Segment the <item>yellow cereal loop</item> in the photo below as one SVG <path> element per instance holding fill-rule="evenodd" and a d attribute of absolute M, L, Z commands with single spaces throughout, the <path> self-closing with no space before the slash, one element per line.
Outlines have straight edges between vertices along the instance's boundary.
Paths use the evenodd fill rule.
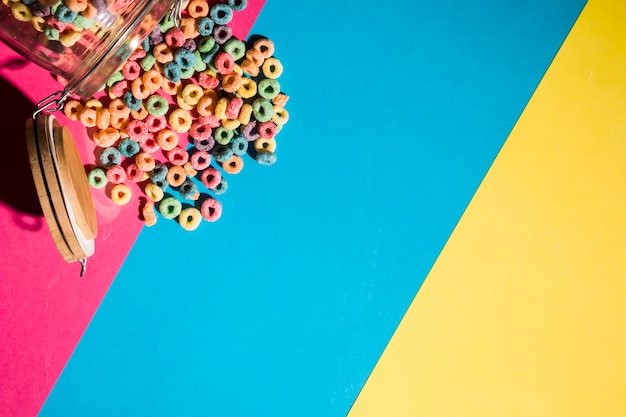
<path fill-rule="evenodd" d="M 265 77 L 272 79 L 277 79 L 281 75 L 283 71 L 283 67 L 279 60 L 273 57 L 266 59 L 262 66 L 262 70 Z"/>
<path fill-rule="evenodd" d="M 229 102 L 228 98 L 224 97 L 221 97 L 217 102 L 214 115 L 219 119 L 222 120 L 226 119 L 226 110 Z"/>
<path fill-rule="evenodd" d="M 81 33 L 77 31 L 73 30 L 66 33 L 65 33 L 59 37 L 59 41 L 62 45 L 66 47 L 70 47 L 77 43 L 81 38 Z"/>
<path fill-rule="evenodd" d="M 104 107 L 101 101 L 97 99 L 93 98 L 91 99 L 90 99 L 84 104 L 84 108 L 91 109 L 98 111 L 103 109 Z"/>
<path fill-rule="evenodd" d="M 114 186 L 111 190 L 111 198 L 114 203 L 118 205 L 123 205 L 127 204 L 130 200 L 132 195 L 131 190 L 127 185 L 122 183 L 123 184 L 118 184 Z"/>
<path fill-rule="evenodd" d="M 255 81 L 251 78 L 243 77 L 242 82 L 240 86 L 237 90 L 237 94 L 243 99 L 253 98 L 257 93 L 257 85 Z"/>
<path fill-rule="evenodd" d="M 186 103 L 182 95 L 182 91 L 181 89 L 176 96 L 176 100 L 178 107 L 185 110 L 190 111 L 194 109 L 194 106 L 192 106 Z"/>
<path fill-rule="evenodd" d="M 31 22 L 31 23 L 35 30 L 39 32 L 43 32 L 45 23 L 45 21 L 43 17 L 35 16 L 33 16 Z"/>
<path fill-rule="evenodd" d="M 265 138 L 261 137 L 256 140 L 255 139 L 254 145 L 255 149 L 259 152 L 275 152 L 276 148 L 276 141 L 272 138 Z"/>
<path fill-rule="evenodd" d="M 241 122 L 237 119 L 223 119 L 221 123 L 222 127 L 223 127 L 228 130 L 234 130 L 238 128 L 241 124 Z"/>
<path fill-rule="evenodd" d="M 147 197 L 151 200 L 155 202 L 158 202 L 162 200 L 164 196 L 164 192 L 160 187 L 155 184 L 151 182 L 146 185 L 145 190 L 144 190 Z"/>
<path fill-rule="evenodd" d="M 179 215 L 179 223 L 184 230 L 191 231 L 197 229 L 201 222 L 202 218 L 200 211 L 194 207 L 189 207 L 182 210 Z"/>
<path fill-rule="evenodd" d="M 25 4 L 19 3 L 10 3 L 11 10 L 13 15 L 16 20 L 24 22 L 28 22 L 32 20 L 32 14 L 29 8 Z"/>
<path fill-rule="evenodd" d="M 199 85 L 193 84 L 187 84 L 183 89 L 181 93 L 182 98 L 188 105 L 192 106 L 196 106 L 199 100 L 203 97 L 204 93 L 203 89 Z"/>
<path fill-rule="evenodd" d="M 250 122 L 250 119 L 253 112 L 253 109 L 251 105 L 247 103 L 245 103 L 242 107 L 239 114 L 238 119 L 239 120 L 241 124 L 246 125 Z"/>
<path fill-rule="evenodd" d="M 192 121 L 191 114 L 187 110 L 183 109 L 175 109 L 170 115 L 168 121 L 173 130 L 179 133 L 183 133 L 188 132 L 191 127 Z"/>
<path fill-rule="evenodd" d="M 279 125 L 283 125 L 287 123 L 289 119 L 289 114 L 287 110 L 282 107 L 275 105 L 273 106 L 274 112 L 271 120 L 276 124 Z"/>

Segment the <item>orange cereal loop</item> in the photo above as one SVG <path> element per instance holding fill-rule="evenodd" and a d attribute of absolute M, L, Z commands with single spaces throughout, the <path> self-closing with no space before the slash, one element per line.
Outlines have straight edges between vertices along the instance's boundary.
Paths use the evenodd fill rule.
<path fill-rule="evenodd" d="M 155 168 L 156 162 L 154 158 L 148 153 L 143 151 L 138 153 L 135 157 L 135 163 L 139 169 L 143 171 L 143 172 L 147 172 L 151 171 Z"/>
<path fill-rule="evenodd" d="M 119 98 L 116 98 L 110 102 L 108 108 L 112 116 L 113 115 L 123 115 L 127 117 L 130 113 L 130 109 L 126 106 L 123 100 Z"/>
<path fill-rule="evenodd" d="M 229 74 L 222 76 L 222 86 L 223 90 L 229 93 L 233 93 L 237 91 L 242 84 L 243 81 L 241 75 L 234 73 Z"/>
<path fill-rule="evenodd" d="M 165 129 L 158 132 L 156 136 L 156 141 L 159 146 L 162 150 L 167 151 L 174 149 L 178 145 L 179 139 L 179 135 L 175 132 L 169 129 Z"/>
<path fill-rule="evenodd" d="M 283 125 L 287 123 L 289 119 L 289 113 L 282 107 L 275 105 L 273 107 L 274 112 L 271 119 L 275 124 L 279 125 Z"/>
<path fill-rule="evenodd" d="M 98 131 L 93 134 L 93 140 L 99 147 L 106 148 L 114 145 L 116 141 L 120 138 L 120 132 L 116 129 L 111 127 L 106 129 Z"/>
<path fill-rule="evenodd" d="M 155 70 L 149 70 L 142 75 L 142 80 L 145 87 L 150 90 L 151 94 L 155 92 L 160 88 L 163 83 L 164 78 L 161 73 Z"/>
<path fill-rule="evenodd" d="M 157 218 L 155 214 L 154 207 L 154 203 L 150 201 L 147 201 L 144 205 L 142 209 L 142 214 L 145 224 L 149 227 L 155 225 L 157 221 Z"/>
<path fill-rule="evenodd" d="M 97 15 L 98 11 L 96 7 L 91 3 L 88 3 L 86 8 L 85 9 L 82 13 L 83 17 L 87 19 L 94 19 Z"/>
<path fill-rule="evenodd" d="M 274 45 L 272 41 L 266 38 L 261 38 L 254 42 L 253 48 L 261 53 L 262 57 L 266 59 L 270 57 L 274 54 Z"/>
<path fill-rule="evenodd" d="M 283 93 L 279 93 L 278 95 L 271 100 L 273 104 L 277 106 L 284 107 L 287 102 L 289 98 L 289 96 L 288 96 Z"/>
<path fill-rule="evenodd" d="M 246 58 L 242 61 L 241 65 L 240 65 L 243 71 L 253 77 L 256 77 L 259 73 L 259 66 L 255 65 L 252 61 Z"/>
<path fill-rule="evenodd" d="M 273 58 L 269 58 L 263 63 L 262 68 L 263 73 L 266 77 L 271 79 L 275 79 L 279 78 L 283 71 L 283 67 L 278 59 L 271 57 Z"/>
<path fill-rule="evenodd" d="M 246 59 L 252 62 L 255 66 L 260 67 L 263 63 L 265 59 L 262 53 L 258 50 L 253 48 L 246 51 Z"/>
<path fill-rule="evenodd" d="M 164 64 L 170 62 L 172 62 L 174 58 L 171 50 L 168 45 L 164 43 L 161 43 L 153 47 L 153 54 L 157 62 Z"/>
<path fill-rule="evenodd" d="M 78 13 L 82 12 L 86 9 L 88 4 L 87 0 L 64 0 L 64 3 L 67 8 L 73 11 Z"/>
<path fill-rule="evenodd" d="M 216 93 L 214 90 L 206 90 L 204 95 L 202 97 L 198 102 L 196 106 L 196 110 L 200 116 L 207 116 L 212 115 L 215 111 L 215 109 L 218 99 L 217 91 Z"/>
<path fill-rule="evenodd" d="M 151 95 L 153 91 L 146 87 L 144 83 L 142 78 L 136 78 L 131 85 L 131 91 L 133 96 L 139 100 L 143 100 L 147 98 Z"/>
<path fill-rule="evenodd" d="M 238 156 L 234 154 L 231 158 L 221 164 L 224 171 L 230 174 L 238 174 L 243 168 L 244 161 Z"/>
<path fill-rule="evenodd" d="M 194 177 L 196 176 L 198 172 L 192 166 L 190 162 L 188 162 L 184 164 L 183 167 L 188 177 Z"/>
<path fill-rule="evenodd" d="M 143 104 L 142 104 L 139 110 L 131 110 L 131 115 L 133 119 L 138 120 L 144 120 L 149 114 L 149 113 Z"/>
<path fill-rule="evenodd" d="M 247 103 L 245 103 L 242 107 L 239 114 L 238 119 L 239 120 L 241 124 L 246 125 L 250 122 L 250 119 L 253 112 L 253 109 L 251 105 Z"/>
<path fill-rule="evenodd" d="M 186 39 L 194 39 L 200 35 L 197 29 L 196 25 L 196 21 L 193 17 L 182 18 L 180 28 Z"/>
<path fill-rule="evenodd" d="M 125 129 L 128 124 L 130 120 L 129 115 L 118 112 L 116 113 L 111 112 L 110 123 L 111 127 L 112 127 L 121 131 Z"/>
<path fill-rule="evenodd" d="M 191 115 L 187 110 L 181 109 L 175 109 L 170 115 L 168 121 L 173 130 L 179 133 L 183 133 L 188 132 L 190 128 L 192 123 L 192 119 Z"/>
<path fill-rule="evenodd" d="M 187 11 L 190 16 L 194 18 L 200 18 L 208 16 L 209 8 L 208 3 L 204 0 L 192 0 L 187 7 Z"/>
<path fill-rule="evenodd" d="M 79 119 L 83 126 L 88 127 L 95 127 L 96 125 L 96 118 L 97 114 L 96 110 L 95 110 L 91 108 L 83 108 L 79 115 Z"/>
<path fill-rule="evenodd" d="M 83 106 L 79 101 L 75 100 L 70 100 L 65 103 L 64 108 L 64 112 L 65 116 L 74 121 L 78 120 L 79 113 L 83 110 Z"/>
<path fill-rule="evenodd" d="M 258 153 L 259 152 L 275 152 L 276 148 L 276 143 L 275 139 L 271 138 L 263 138 L 261 137 L 256 140 L 255 141 L 254 146 Z"/>
<path fill-rule="evenodd" d="M 219 119 L 222 120 L 226 119 L 226 111 L 228 104 L 228 98 L 224 97 L 223 97 L 218 100 L 218 101 L 216 106 L 214 115 Z"/>
<path fill-rule="evenodd" d="M 163 82 L 161 85 L 161 89 L 166 93 L 172 96 L 173 96 L 177 95 L 180 89 L 181 85 L 182 85 L 180 81 L 175 83 L 169 80 L 165 77 L 163 77 Z"/>
<path fill-rule="evenodd" d="M 178 165 L 174 165 L 170 167 L 166 176 L 166 181 L 173 187 L 177 187 L 181 185 L 185 182 L 186 178 L 186 173 L 183 167 Z"/>
<path fill-rule="evenodd" d="M 221 124 L 224 129 L 230 130 L 234 130 L 238 128 L 241 124 L 241 122 L 237 119 L 226 119 L 221 121 Z"/>
<path fill-rule="evenodd" d="M 257 84 L 253 79 L 245 77 L 246 78 L 242 78 L 242 82 L 240 86 L 237 90 L 237 94 L 243 99 L 252 98 L 257 94 Z"/>
<path fill-rule="evenodd" d="M 110 126 L 111 116 L 110 111 L 107 109 L 102 109 L 97 111 L 96 116 L 96 126 L 100 129 L 102 130 L 107 128 Z"/>

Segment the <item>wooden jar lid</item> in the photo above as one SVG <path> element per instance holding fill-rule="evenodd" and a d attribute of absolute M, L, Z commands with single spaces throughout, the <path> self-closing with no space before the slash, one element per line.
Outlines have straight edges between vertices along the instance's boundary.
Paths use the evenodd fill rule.
<path fill-rule="evenodd" d="M 86 174 L 74 141 L 68 129 L 60 126 L 55 117 L 48 114 L 38 114 L 35 119 L 28 119 L 26 126 L 26 137 L 30 163 L 36 188 L 43 213 L 57 248 L 67 263 L 86 259 L 95 252 L 95 238 L 97 234 L 97 220 Z"/>

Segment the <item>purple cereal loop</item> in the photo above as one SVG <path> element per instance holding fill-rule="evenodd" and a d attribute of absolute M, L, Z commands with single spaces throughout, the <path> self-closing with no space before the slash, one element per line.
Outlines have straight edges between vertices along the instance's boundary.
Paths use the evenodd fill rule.
<path fill-rule="evenodd" d="M 218 25 L 214 28 L 213 32 L 213 36 L 217 44 L 223 44 L 227 42 L 232 36 L 232 29 L 228 26 L 222 26 Z"/>
<path fill-rule="evenodd" d="M 244 137 L 249 141 L 254 141 L 260 137 L 260 135 L 256 129 L 257 125 L 257 121 L 253 120 L 244 127 L 241 132 Z"/>
<path fill-rule="evenodd" d="M 182 47 L 183 48 L 193 52 L 194 51 L 197 49 L 197 45 L 194 39 L 188 39 Z"/>
<path fill-rule="evenodd" d="M 195 148 L 201 151 L 208 151 L 212 150 L 215 144 L 215 139 L 211 136 L 210 136 L 206 139 L 198 140 L 194 139 L 193 144 Z"/>

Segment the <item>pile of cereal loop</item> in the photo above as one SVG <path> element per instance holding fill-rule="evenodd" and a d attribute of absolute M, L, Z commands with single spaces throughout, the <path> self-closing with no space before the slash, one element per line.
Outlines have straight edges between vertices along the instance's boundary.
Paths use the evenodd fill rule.
<path fill-rule="evenodd" d="M 226 175 L 239 173 L 243 168 L 245 155 L 249 155 L 262 165 L 272 165 L 276 160 L 276 136 L 290 116 L 284 107 L 289 97 L 282 93 L 277 79 L 283 71 L 280 61 L 274 57 L 274 45 L 268 38 L 260 38 L 246 43 L 234 37 L 228 24 L 235 13 L 246 8 L 246 0 L 231 0 L 211 6 L 204 0 L 191 0 L 185 9 L 178 28 L 171 17 L 164 18 L 122 68 L 109 79 L 104 92 L 88 100 L 69 100 L 64 107 L 65 115 L 87 127 L 93 140 L 98 146 L 98 164 L 88 172 L 90 186 L 103 189 L 109 183 L 110 197 L 116 204 L 125 205 L 131 200 L 130 182 L 137 182 L 147 198 L 140 210 L 148 226 L 154 225 L 159 215 L 166 219 L 176 219 L 185 230 L 195 230 L 203 220 L 210 222 L 218 220 L 222 212 L 222 205 L 215 197 L 225 192 L 228 186 Z M 68 8 L 71 0 L 61 0 Z"/>

